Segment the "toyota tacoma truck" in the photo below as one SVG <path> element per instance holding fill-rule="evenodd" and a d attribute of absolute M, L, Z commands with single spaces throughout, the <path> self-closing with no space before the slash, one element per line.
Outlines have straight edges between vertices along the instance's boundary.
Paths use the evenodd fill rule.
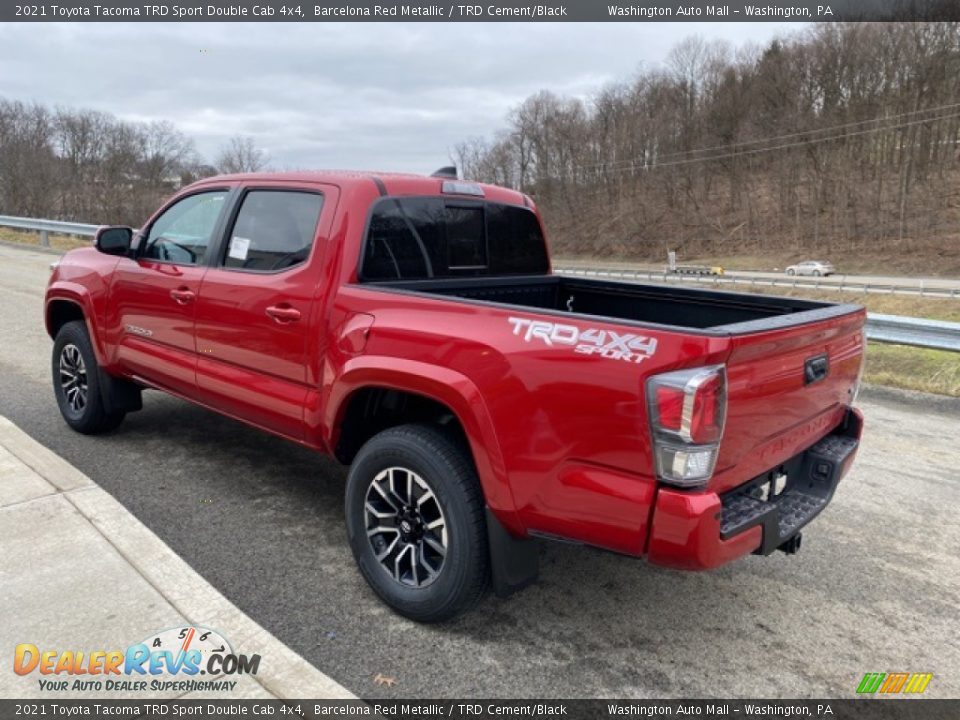
<path fill-rule="evenodd" d="M 55 266 L 45 297 L 45 327 L 53 340 L 52 375 L 55 396 L 64 420 L 81 434 L 107 432 L 140 407 L 142 389 L 160 390 L 336 458 L 349 467 L 345 496 L 346 533 L 359 570 L 377 595 L 400 614 L 422 622 L 446 619 L 474 603 L 489 585 L 503 597 L 536 579 L 540 539 L 581 543 L 683 570 L 710 569 L 749 554 L 798 551 L 802 530 L 828 503 L 857 452 L 863 417 L 853 406 L 863 367 L 865 314 L 861 306 L 660 285 L 555 276 L 535 202 L 519 191 L 459 180 L 447 169 L 433 176 L 340 172 L 228 175 L 203 180 L 179 192 L 140 228 L 101 227 L 93 247 L 72 250 Z"/>

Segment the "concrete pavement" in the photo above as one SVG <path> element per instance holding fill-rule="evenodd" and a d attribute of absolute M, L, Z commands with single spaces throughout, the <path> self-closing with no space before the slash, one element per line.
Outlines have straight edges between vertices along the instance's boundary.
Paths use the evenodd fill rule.
<path fill-rule="evenodd" d="M 217 698 L 349 698 L 354 696 L 297 655 L 230 603 L 113 498 L 82 473 L 28 436 L 0 415 L 0 587 L 2 670 L 0 674 L 0 698 Z M 67 681 L 70 689 L 74 680 L 108 680 L 111 676 L 15 673 L 10 662 L 16 645 L 29 642 L 41 650 L 78 651 L 123 650 L 166 629 L 183 627 L 212 628 L 229 641 L 235 653 L 261 656 L 258 673 L 195 679 L 236 682 L 229 692 L 207 689 L 186 692 L 166 691 L 42 690 L 40 681 Z M 135 680 L 139 677 L 114 676 L 114 680 Z"/>

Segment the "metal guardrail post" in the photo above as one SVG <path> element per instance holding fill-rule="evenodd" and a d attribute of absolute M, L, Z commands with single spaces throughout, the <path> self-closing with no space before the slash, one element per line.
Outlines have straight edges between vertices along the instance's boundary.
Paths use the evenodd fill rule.
<path fill-rule="evenodd" d="M 42 247 L 50 247 L 49 235 L 47 230 L 40 230 L 40 242 Z"/>

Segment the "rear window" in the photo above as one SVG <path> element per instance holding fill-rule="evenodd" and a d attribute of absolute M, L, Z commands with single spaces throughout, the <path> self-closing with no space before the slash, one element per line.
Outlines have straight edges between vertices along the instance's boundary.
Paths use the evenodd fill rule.
<path fill-rule="evenodd" d="M 528 208 L 485 202 L 473 202 L 440 198 L 384 198 L 374 206 L 368 229 L 360 273 L 362 280 L 417 279 L 508 274 L 541 274 L 547 271 L 548 263 L 544 239 L 536 216 Z"/>

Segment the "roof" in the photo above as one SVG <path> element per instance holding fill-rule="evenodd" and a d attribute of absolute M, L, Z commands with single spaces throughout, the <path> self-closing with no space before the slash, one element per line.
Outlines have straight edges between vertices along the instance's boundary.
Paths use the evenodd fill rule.
<path fill-rule="evenodd" d="M 441 195 L 442 182 L 451 178 L 433 177 L 408 173 L 347 170 L 305 170 L 300 171 L 262 172 L 221 175 L 203 179 L 203 184 L 220 181 L 269 182 L 310 182 L 330 184 L 346 189 L 362 183 L 381 183 L 389 195 Z M 483 188 L 485 199 L 512 204 L 533 204 L 522 192 L 498 186 L 464 180 L 459 182 L 470 182 Z"/>

